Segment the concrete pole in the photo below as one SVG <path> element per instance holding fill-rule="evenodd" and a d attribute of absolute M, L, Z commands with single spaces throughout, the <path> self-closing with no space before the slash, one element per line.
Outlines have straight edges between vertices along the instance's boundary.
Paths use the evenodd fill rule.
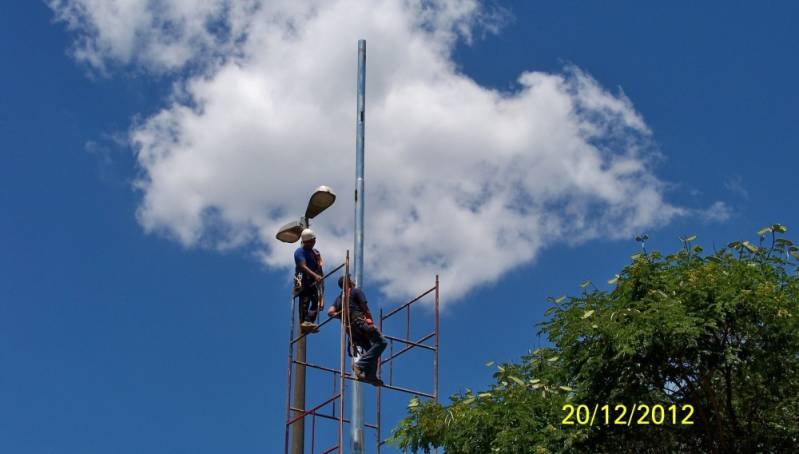
<path fill-rule="evenodd" d="M 309 336 L 302 336 L 296 343 L 296 361 L 303 363 L 301 364 L 295 364 L 293 402 L 294 408 L 305 411 L 306 383 L 306 367 L 302 364 L 306 364 L 306 342 Z M 291 450 L 291 454 L 304 454 L 304 443 L 305 439 L 304 426 L 305 419 L 301 418 L 292 425 Z M 301 217 L 301 223 L 304 228 L 310 228 L 310 223 L 307 218 Z M 299 416 L 300 412 L 296 411 L 294 416 Z M 302 329 L 300 326 L 299 333 L 302 334 Z M 301 325 L 302 321 L 298 319 Z M 298 297 L 297 301 L 300 302 Z"/>
<path fill-rule="evenodd" d="M 295 375 L 293 403 L 293 407 L 301 410 L 305 410 L 306 384 L 305 386 L 306 376 L 306 367 L 301 364 L 295 364 Z M 292 424 L 291 451 L 292 454 L 304 454 L 304 443 L 305 439 L 304 432 L 304 418 L 302 418 Z M 306 344 L 307 336 L 304 336 L 296 342 L 296 361 L 306 363 Z M 295 411 L 293 416 L 298 416 L 301 412 Z"/>
<path fill-rule="evenodd" d="M 356 171 L 355 212 L 354 267 L 355 283 L 357 287 L 363 287 L 364 282 L 363 277 L 364 249 L 363 245 L 364 229 L 364 139 L 365 125 L 365 80 L 366 46 L 365 40 L 361 39 L 358 44 L 357 106 L 356 131 Z M 351 434 L 352 441 L 351 450 L 352 454 L 363 454 L 364 446 L 363 399 L 361 385 L 358 381 L 352 381 Z"/>

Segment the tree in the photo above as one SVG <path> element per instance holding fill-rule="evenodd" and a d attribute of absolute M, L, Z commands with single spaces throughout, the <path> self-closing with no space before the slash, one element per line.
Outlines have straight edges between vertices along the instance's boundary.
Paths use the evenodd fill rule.
<path fill-rule="evenodd" d="M 633 255 L 631 263 L 608 283 L 616 287 L 604 292 L 586 281 L 579 296 L 551 298 L 552 305 L 539 329 L 551 342 L 551 347 L 530 352 L 517 363 L 499 365 L 494 376 L 496 382 L 484 392 L 465 392 L 452 396 L 448 405 L 411 400 L 407 416 L 393 432 L 393 443 L 413 451 L 443 447 L 447 453 L 628 452 L 790 452 L 799 442 L 799 249 L 781 235 L 788 229 L 777 224 L 759 231 L 760 245 L 738 240 L 714 253 L 704 255 L 694 236 L 682 239 L 684 248 L 668 256 L 655 251 Z M 620 404 L 629 409 L 639 404 L 675 409 L 675 418 L 657 426 L 649 416 L 629 423 L 614 424 Z M 608 404 L 609 422 L 599 409 L 600 424 L 563 425 L 566 405 L 586 404 L 588 411 Z M 689 417 L 687 404 L 694 410 Z"/>

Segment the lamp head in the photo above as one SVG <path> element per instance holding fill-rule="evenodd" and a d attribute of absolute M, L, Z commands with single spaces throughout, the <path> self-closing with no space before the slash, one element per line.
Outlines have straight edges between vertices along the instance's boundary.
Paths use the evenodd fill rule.
<path fill-rule="evenodd" d="M 330 187 L 324 185 L 317 188 L 310 198 L 305 214 L 305 219 L 312 219 L 329 207 L 335 202 L 336 196 Z"/>
<path fill-rule="evenodd" d="M 286 224 L 280 228 L 277 234 L 276 233 L 276 238 L 281 241 L 287 243 L 293 243 L 299 240 L 301 236 L 303 230 L 305 226 L 302 222 L 298 221 L 294 221 Z"/>

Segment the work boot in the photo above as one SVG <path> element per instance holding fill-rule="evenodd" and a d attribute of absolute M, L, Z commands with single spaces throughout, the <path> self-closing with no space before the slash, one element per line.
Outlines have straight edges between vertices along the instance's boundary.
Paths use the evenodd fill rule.
<path fill-rule="evenodd" d="M 359 366 L 357 363 L 353 365 L 353 370 L 355 378 L 360 381 L 377 386 L 382 386 L 383 382 L 374 374 L 370 374 L 363 366 Z"/>
<path fill-rule="evenodd" d="M 353 375 L 354 375 L 356 379 L 361 380 L 366 377 L 366 373 L 357 363 L 352 365 Z"/>
<path fill-rule="evenodd" d="M 360 380 L 362 381 L 377 387 L 383 386 L 384 382 L 375 375 L 371 375 L 373 376 L 367 376 Z"/>
<path fill-rule="evenodd" d="M 314 333 L 319 331 L 318 326 L 318 325 L 312 322 L 306 321 L 305 321 L 301 323 L 300 328 L 301 333 L 305 334 L 309 332 Z"/>

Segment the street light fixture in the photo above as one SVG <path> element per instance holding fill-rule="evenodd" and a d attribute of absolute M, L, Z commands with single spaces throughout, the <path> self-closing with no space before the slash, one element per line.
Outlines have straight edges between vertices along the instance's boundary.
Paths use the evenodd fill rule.
<path fill-rule="evenodd" d="M 276 238 L 281 241 L 287 243 L 294 243 L 300 238 L 302 230 L 304 229 L 303 223 L 299 221 L 294 221 L 284 225 L 280 229 L 276 235 Z"/>
<path fill-rule="evenodd" d="M 332 205 L 337 197 L 330 187 L 322 185 L 318 187 L 310 197 L 304 216 L 298 221 L 289 222 L 280 228 L 276 235 L 276 239 L 286 243 L 293 243 L 299 240 L 302 230 L 310 226 L 310 220 L 317 216 Z"/>
<path fill-rule="evenodd" d="M 305 215 L 306 220 L 311 219 L 315 217 L 329 207 L 335 202 L 336 196 L 330 187 L 324 185 L 317 188 L 310 198 L 308 204 Z"/>

